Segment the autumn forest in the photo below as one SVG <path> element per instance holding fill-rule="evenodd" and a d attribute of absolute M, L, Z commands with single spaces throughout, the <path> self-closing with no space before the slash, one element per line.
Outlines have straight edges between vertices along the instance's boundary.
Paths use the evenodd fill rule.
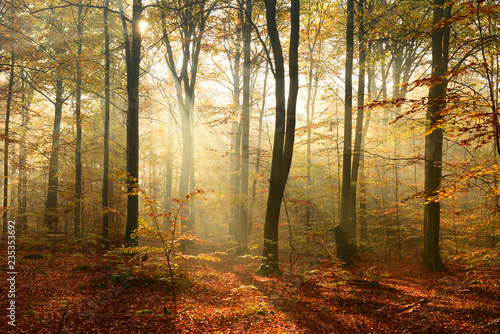
<path fill-rule="evenodd" d="M 500 3 L 485 0 L 0 0 L 0 91 L 2 231 L 0 299 L 3 311 L 0 331 L 16 333 L 497 333 L 500 329 L 500 97 Z"/>

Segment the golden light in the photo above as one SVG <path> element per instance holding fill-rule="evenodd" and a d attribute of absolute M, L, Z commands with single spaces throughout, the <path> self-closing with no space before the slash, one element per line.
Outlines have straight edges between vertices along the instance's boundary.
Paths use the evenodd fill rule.
<path fill-rule="evenodd" d="M 145 21 L 141 21 L 139 24 L 141 34 L 143 34 L 147 31 L 148 25 L 149 24 Z"/>

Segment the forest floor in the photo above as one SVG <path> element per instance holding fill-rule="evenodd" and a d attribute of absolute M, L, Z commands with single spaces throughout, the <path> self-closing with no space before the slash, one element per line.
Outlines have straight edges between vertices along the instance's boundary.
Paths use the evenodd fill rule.
<path fill-rule="evenodd" d="M 179 263 L 176 290 L 177 301 L 175 306 L 165 264 L 161 259 L 150 255 L 146 262 L 123 255 L 106 256 L 102 253 L 67 251 L 56 252 L 28 250 L 17 252 L 16 301 L 16 327 L 8 326 L 6 314 L 1 316 L 0 332 L 31 333 L 290 333 L 500 333 L 500 267 L 446 263 L 449 271 L 442 273 L 426 272 L 417 261 L 397 260 L 357 259 L 355 267 L 342 269 L 326 260 L 305 262 L 290 272 L 283 263 L 284 274 L 264 278 L 254 273 L 260 261 L 255 258 L 221 254 L 219 263 L 186 258 Z M 7 312 L 7 285 L 4 278 L 0 288 L 3 312 Z M 2 272 L 6 273 L 7 269 L 2 260 Z M 44 258 L 30 258 L 36 253 Z"/>

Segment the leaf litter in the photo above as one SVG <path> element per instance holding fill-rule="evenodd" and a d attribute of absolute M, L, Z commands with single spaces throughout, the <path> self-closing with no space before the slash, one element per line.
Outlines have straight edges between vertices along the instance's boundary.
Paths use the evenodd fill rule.
<path fill-rule="evenodd" d="M 387 262 L 377 259 L 358 259 L 354 268 L 343 268 L 330 265 L 327 261 L 319 262 L 313 269 L 288 271 L 281 275 L 262 277 L 254 274 L 259 263 L 257 258 L 219 254 L 223 261 L 200 264 L 188 257 L 179 260 L 176 278 L 179 302 L 173 304 L 170 284 L 160 258 L 136 263 L 127 259 L 120 262 L 99 252 L 73 253 L 67 251 L 54 254 L 54 260 L 47 251 L 43 258 L 32 259 L 19 257 L 16 298 L 16 327 L 9 326 L 5 320 L 0 324 L 0 332 L 33 333 L 368 333 L 500 333 L 500 268 L 492 266 L 471 266 L 448 262 L 449 271 L 444 273 L 428 272 L 415 260 L 392 261 Z M 7 302 L 7 284 L 2 284 L 0 290 L 4 307 Z"/>

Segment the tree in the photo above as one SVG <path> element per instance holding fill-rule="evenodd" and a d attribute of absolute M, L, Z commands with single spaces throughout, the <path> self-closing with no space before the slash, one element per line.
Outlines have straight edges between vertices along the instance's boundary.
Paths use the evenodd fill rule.
<path fill-rule="evenodd" d="M 345 82 L 345 104 L 344 127 L 343 161 L 342 174 L 342 189 L 340 215 L 340 224 L 335 227 L 335 238 L 338 258 L 349 265 L 353 263 L 351 258 L 354 253 L 355 231 L 355 226 L 350 218 L 349 206 L 351 187 L 351 166 L 352 111 L 352 81 L 354 48 L 354 0 L 348 0 L 347 5 L 346 51 Z"/>
<path fill-rule="evenodd" d="M 364 131 L 363 127 L 364 113 L 365 78 L 366 68 L 366 43 L 364 39 L 365 37 L 364 16 L 364 0 L 360 0 L 358 3 L 359 13 L 359 31 L 358 35 L 359 41 L 359 75 L 358 86 L 357 111 L 355 131 L 354 149 L 352 156 L 351 185 L 349 203 L 349 218 L 351 226 L 349 230 L 354 231 L 353 240 L 357 236 L 355 234 L 357 223 L 356 219 L 357 215 L 356 203 L 357 205 L 357 192 L 358 176 L 361 162 L 362 136 Z"/>
<path fill-rule="evenodd" d="M 424 208 L 424 252 L 423 259 L 426 270 L 441 271 L 447 270 L 442 261 L 439 244 L 440 224 L 440 201 L 438 195 L 440 189 L 442 176 L 442 163 L 444 131 L 442 125 L 445 120 L 443 110 L 446 105 L 446 90 L 448 82 L 446 75 L 448 64 L 448 57 L 450 30 L 450 24 L 449 20 L 451 16 L 452 2 L 445 0 L 434 0 L 433 9 L 432 54 L 432 70 L 431 75 L 432 85 L 429 90 L 428 104 L 426 116 L 427 126 L 425 140 L 425 193 L 426 197 Z"/>
<path fill-rule="evenodd" d="M 119 0 L 120 11 L 121 13 L 125 45 L 127 76 L 128 110 L 127 108 L 127 190 L 128 194 L 127 203 L 127 221 L 125 237 L 125 241 L 127 245 L 134 246 L 138 244 L 138 238 L 134 234 L 139 226 L 139 198 L 138 194 L 139 172 L 139 81 L 141 54 L 141 35 L 140 24 L 142 17 L 143 6 L 141 0 L 134 0 L 133 4 L 132 23 L 132 37 L 130 43 L 128 32 L 126 19 L 121 0 Z"/>
<path fill-rule="evenodd" d="M 179 197 L 184 198 L 190 191 L 189 185 L 191 181 L 191 189 L 194 188 L 194 119 L 195 91 L 202 41 L 206 26 L 207 20 L 213 8 L 213 5 L 207 8 L 208 0 L 196 1 L 189 1 L 179 3 L 177 7 L 170 9 L 178 19 L 178 29 L 182 46 L 182 64 L 178 75 L 176 67 L 176 60 L 167 28 L 167 10 L 169 7 L 166 0 L 161 1 L 162 10 L 161 14 L 162 20 L 162 25 L 163 41 L 166 48 L 165 58 L 171 75 L 175 85 L 177 103 L 181 117 L 182 146 L 183 148 L 181 174 L 179 184 Z M 192 218 L 185 223 L 188 231 L 192 231 L 194 227 L 194 211 L 192 215 L 186 214 Z"/>
<path fill-rule="evenodd" d="M 275 77 L 276 118 L 269 190 L 264 228 L 264 242 L 262 262 L 257 272 L 261 274 L 267 274 L 280 271 L 278 261 L 279 250 L 278 245 L 278 227 L 282 198 L 290 170 L 293 153 L 296 117 L 296 106 L 298 91 L 298 58 L 300 11 L 300 0 L 291 0 L 290 14 L 291 18 L 289 56 L 289 80 L 288 99 L 286 103 L 284 58 L 276 21 L 276 0 L 265 0 L 266 20 L 270 42 L 274 58 L 274 64 L 271 68 Z"/>
<path fill-rule="evenodd" d="M 307 234 L 307 248 L 309 245 L 309 235 L 311 231 L 311 202 L 312 193 L 311 189 L 312 185 L 312 142 L 313 122 L 315 114 L 315 108 L 318 90 L 318 84 L 322 70 L 321 63 L 323 60 L 323 40 L 325 39 L 323 29 L 325 24 L 326 10 L 331 4 L 331 2 L 308 1 L 307 6 L 307 17 L 304 29 L 308 32 L 304 34 L 308 55 L 307 91 L 306 106 L 307 143 L 306 150 L 306 177 L 307 201 L 305 214 Z"/>
<path fill-rule="evenodd" d="M 78 7 L 77 26 L 77 48 L 76 71 L 76 98 L 75 107 L 76 129 L 77 134 L 76 139 L 75 166 L 75 197 L 74 220 L 74 236 L 77 240 L 80 236 L 81 218 L 82 205 L 81 207 L 82 197 L 82 139 L 81 116 L 82 77 L 82 67 L 81 63 L 82 53 L 82 46 L 83 24 L 84 17 L 82 4 L 80 0 Z"/>
<path fill-rule="evenodd" d="M 26 144 L 27 131 L 29 120 L 29 116 L 28 112 L 33 92 L 30 86 L 32 85 L 27 82 L 27 77 L 25 73 L 21 72 L 22 87 L 21 88 L 21 132 L 19 145 L 20 147 L 19 158 L 18 162 L 19 166 L 18 189 L 18 206 L 17 219 L 20 223 L 21 231 L 26 231 L 28 227 L 27 221 L 27 181 L 28 177 L 27 172 L 27 153 Z"/>
<path fill-rule="evenodd" d="M 243 72 L 243 99 L 241 116 L 242 130 L 242 136 L 241 140 L 242 144 L 241 154 L 242 158 L 241 171 L 241 190 L 242 202 L 236 235 L 239 245 L 240 251 L 244 253 L 248 252 L 247 238 L 248 222 L 248 201 L 249 179 L 249 156 L 250 102 L 250 83 L 251 61 L 251 40 L 252 0 L 245 0 L 245 7 L 243 10 L 243 4 L 240 5 L 245 14 L 245 21 L 243 27 L 243 34 L 244 44 L 243 51 L 244 55 Z"/>
<path fill-rule="evenodd" d="M 110 47 L 109 24 L 108 16 L 109 14 L 109 0 L 105 0 L 103 21 L 104 27 L 104 37 L 105 49 L 104 53 L 105 59 L 105 77 L 104 84 L 105 88 L 104 111 L 104 151 L 102 197 L 102 204 L 104 212 L 103 217 L 103 242 L 105 250 L 109 248 L 109 205 L 108 201 L 109 185 L 109 151 L 110 119 L 110 72 L 111 68 L 110 63 Z"/>
<path fill-rule="evenodd" d="M 61 57 L 64 50 L 59 48 L 56 53 L 56 61 L 58 62 L 56 72 L 55 92 L 54 111 L 55 111 L 54 118 L 52 138 L 52 145 L 50 153 L 49 168 L 47 195 L 45 207 L 44 221 L 44 225 L 48 228 L 49 232 L 54 232 L 57 227 L 59 219 L 58 208 L 59 165 L 59 159 L 60 137 L 63 105 L 65 100 L 63 97 L 63 80 L 61 71 L 62 65 Z"/>
<path fill-rule="evenodd" d="M 11 55 L 11 59 L 9 77 L 9 82 L 7 95 L 6 108 L 5 128 L 4 133 L 4 157 L 3 161 L 4 165 L 3 178 L 3 213 L 2 217 L 3 225 L 3 240 L 7 240 L 8 209 L 8 196 L 9 164 L 9 126 L 10 122 L 11 108 L 13 96 L 13 92 L 15 73 L 15 53 L 12 47 Z"/>

